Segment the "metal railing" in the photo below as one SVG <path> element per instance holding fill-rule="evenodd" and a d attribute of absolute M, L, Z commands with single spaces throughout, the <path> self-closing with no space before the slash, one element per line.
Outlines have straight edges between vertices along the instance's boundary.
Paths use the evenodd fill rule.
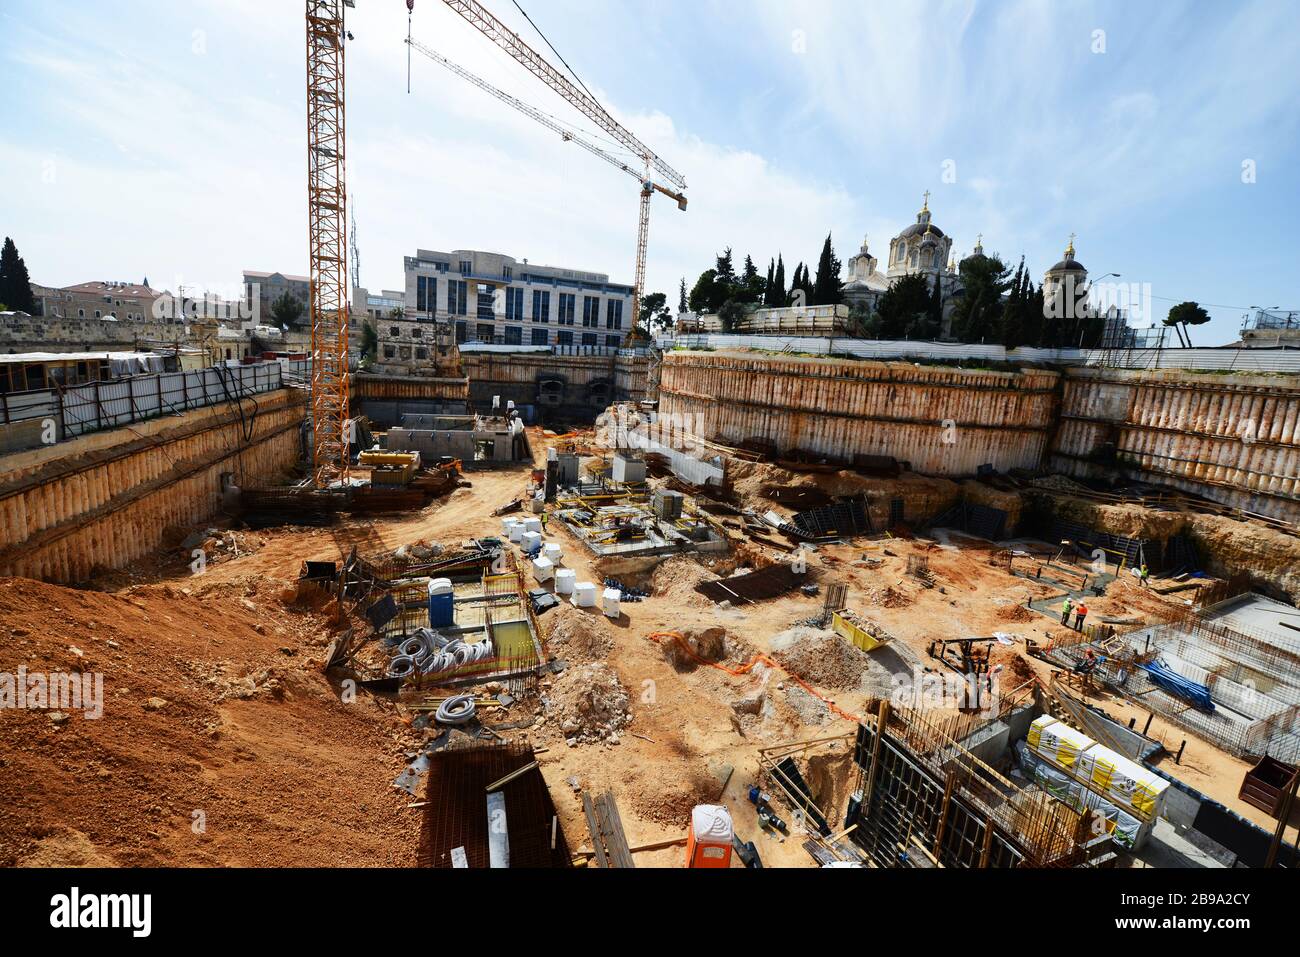
<path fill-rule="evenodd" d="M 261 362 L 255 364 L 232 366 L 220 365 L 205 369 L 135 376 L 87 383 L 62 389 L 37 390 L 0 395 L 0 422 L 5 425 L 34 420 L 47 420 L 55 425 L 58 440 L 230 401 L 283 388 L 282 368 L 279 362 Z"/>

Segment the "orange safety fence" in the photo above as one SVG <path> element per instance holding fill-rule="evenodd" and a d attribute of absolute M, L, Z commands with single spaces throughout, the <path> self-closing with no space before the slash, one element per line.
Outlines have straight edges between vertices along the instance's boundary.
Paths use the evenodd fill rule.
<path fill-rule="evenodd" d="M 860 723 L 862 719 L 858 716 L 840 708 L 830 699 L 820 694 L 802 678 L 777 661 L 762 653 L 755 654 L 749 661 L 734 669 L 706 659 L 697 654 L 689 645 L 683 636 L 675 632 L 657 632 L 646 636 L 652 641 L 658 643 L 665 638 L 673 639 L 685 653 L 699 663 L 707 665 L 735 677 L 741 677 L 749 673 L 756 665 L 761 663 L 782 671 L 804 690 L 828 706 L 832 712 L 847 720 Z"/>

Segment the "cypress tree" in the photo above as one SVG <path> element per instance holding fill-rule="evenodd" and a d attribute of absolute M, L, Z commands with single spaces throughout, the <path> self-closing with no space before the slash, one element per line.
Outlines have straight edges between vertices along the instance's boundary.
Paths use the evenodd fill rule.
<path fill-rule="evenodd" d="M 770 304 L 775 307 L 785 306 L 788 302 L 784 262 L 781 254 L 778 253 L 776 269 L 773 282 L 773 293 Z"/>
<path fill-rule="evenodd" d="M 28 270 L 11 237 L 6 237 L 0 252 L 0 302 L 6 309 L 25 312 L 31 314 L 35 313 L 35 301 L 31 288 Z"/>
<path fill-rule="evenodd" d="M 841 301 L 842 283 L 840 279 L 841 263 L 834 253 L 831 234 L 828 233 L 819 260 L 811 302 L 816 305 L 837 304 Z"/>

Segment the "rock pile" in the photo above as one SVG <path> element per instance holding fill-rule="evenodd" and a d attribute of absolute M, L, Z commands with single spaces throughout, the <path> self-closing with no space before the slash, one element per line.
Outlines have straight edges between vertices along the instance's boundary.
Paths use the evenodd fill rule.
<path fill-rule="evenodd" d="M 589 663 L 567 669 L 558 678 L 547 701 L 547 717 L 554 720 L 570 745 L 601 742 L 619 744 L 619 732 L 630 723 L 629 697 L 614 671 L 602 663 Z"/>

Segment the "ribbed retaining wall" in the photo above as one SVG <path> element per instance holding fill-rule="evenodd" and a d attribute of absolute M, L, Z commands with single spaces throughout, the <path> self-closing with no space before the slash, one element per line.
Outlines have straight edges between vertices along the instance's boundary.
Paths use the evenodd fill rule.
<path fill-rule="evenodd" d="M 1059 430 L 1051 445 L 1048 467 L 1071 476 L 1108 478 L 1116 474 L 1172 486 L 1236 508 L 1300 523 L 1300 377 L 1245 375 L 1230 376 L 1171 372 L 1129 372 L 1116 370 L 1070 369 L 1065 378 Z"/>
<path fill-rule="evenodd" d="M 909 463 L 914 471 L 937 476 L 969 476 L 988 463 L 1000 471 L 1016 468 L 1038 468 L 1054 428 L 1060 375 L 1046 371 L 994 372 L 894 363 L 733 353 L 673 352 L 664 355 L 660 385 L 660 413 L 696 416 L 693 427 L 706 437 L 733 446 L 754 438 L 775 444 L 782 453 L 796 449 L 842 461 L 857 455 L 887 455 Z"/>
<path fill-rule="evenodd" d="M 213 407 L 83 437 L 45 448 L 0 456 L 0 574 L 67 582 L 81 581 L 96 568 L 119 568 L 158 549 L 168 526 L 186 526 L 207 520 L 219 509 L 222 473 L 232 473 L 235 484 L 257 484 L 271 480 L 293 465 L 300 457 L 300 433 L 305 411 L 304 392 L 288 389 L 258 397 L 256 415 L 250 402 L 243 403 L 243 417 L 233 405 Z"/>

